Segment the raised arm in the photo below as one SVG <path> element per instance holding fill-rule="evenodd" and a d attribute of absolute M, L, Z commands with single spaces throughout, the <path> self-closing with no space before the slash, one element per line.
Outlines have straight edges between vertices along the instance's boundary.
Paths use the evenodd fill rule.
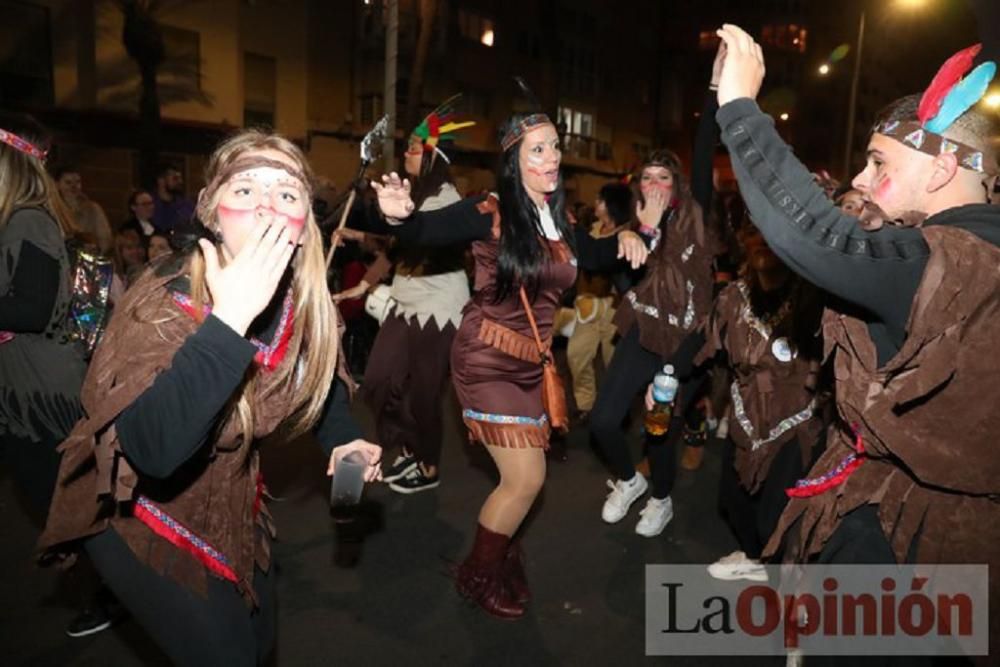
<path fill-rule="evenodd" d="M 725 42 L 721 42 L 714 60 L 711 81 L 706 92 L 695 138 L 692 161 L 691 176 L 691 188 L 693 197 L 701 206 L 705 216 L 709 215 L 711 209 L 713 190 L 713 173 L 715 148 L 719 140 L 719 129 L 714 117 L 718 109 L 718 100 L 717 91 L 725 55 Z"/>
<path fill-rule="evenodd" d="M 720 108 L 716 116 L 744 199 L 753 220 L 775 252 L 787 266 L 813 284 L 868 311 L 885 324 L 891 337 L 897 344 L 903 340 L 910 306 L 926 266 L 929 250 L 918 229 L 885 226 L 879 232 L 862 231 L 855 218 L 842 214 L 816 185 L 807 169 L 798 161 L 776 131 L 772 119 L 761 111 L 754 100 L 764 73 L 759 47 L 736 26 L 727 26 L 722 31 L 728 50 L 719 92 Z"/>
<path fill-rule="evenodd" d="M 374 223 L 372 231 L 376 233 L 391 234 L 407 244 L 430 246 L 444 246 L 485 239 L 492 233 L 493 216 L 480 210 L 479 206 L 486 197 L 467 198 L 449 206 L 432 211 L 416 211 L 410 193 L 410 184 L 408 180 L 399 178 L 396 172 L 382 177 L 382 182 L 374 181 L 370 184 L 378 195 L 378 206 L 384 218 Z"/>

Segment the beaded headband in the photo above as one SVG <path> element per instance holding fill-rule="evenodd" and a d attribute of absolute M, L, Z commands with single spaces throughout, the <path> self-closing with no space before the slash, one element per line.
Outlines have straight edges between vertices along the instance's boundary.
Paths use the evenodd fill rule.
<path fill-rule="evenodd" d="M 254 157 L 240 157 L 219 171 L 215 178 L 209 182 L 199 196 L 196 212 L 200 220 L 207 223 L 211 214 L 210 204 L 215 193 L 221 186 L 236 174 L 259 167 L 269 167 L 284 171 L 301 183 L 309 199 L 311 199 L 312 193 L 311 183 L 302 172 L 284 162 L 263 157 L 258 156 Z"/>
<path fill-rule="evenodd" d="M 10 146 L 19 151 L 34 157 L 40 160 L 44 160 L 48 151 L 40 149 L 28 141 L 13 133 L 0 129 L 0 141 Z"/>
<path fill-rule="evenodd" d="M 505 134 L 501 140 L 502 151 L 506 151 L 522 139 L 525 134 L 533 129 L 546 124 L 554 125 L 546 114 L 542 113 L 536 113 L 528 116 L 518 123 Z"/>
<path fill-rule="evenodd" d="M 955 155 L 959 166 L 980 173 L 986 173 L 983 152 L 965 144 L 928 130 L 917 121 L 887 121 L 876 126 L 875 132 L 895 139 L 906 146 L 935 157 L 942 154 L 951 153 Z"/>

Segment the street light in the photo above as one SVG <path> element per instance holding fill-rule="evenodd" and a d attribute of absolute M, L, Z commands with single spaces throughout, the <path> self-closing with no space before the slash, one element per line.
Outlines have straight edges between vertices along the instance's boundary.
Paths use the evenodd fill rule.
<path fill-rule="evenodd" d="M 785 113 L 781 113 L 779 117 L 781 121 L 788 121 L 790 116 L 786 111 Z"/>
<path fill-rule="evenodd" d="M 861 63 L 863 55 L 863 45 L 865 33 L 866 17 L 865 11 L 863 9 L 860 14 L 856 46 L 854 68 L 850 92 L 846 143 L 843 166 L 845 175 L 849 178 L 851 156 L 853 152 L 855 117 L 857 106 L 857 93 L 859 84 Z M 909 9 L 921 8 L 927 5 L 927 0 L 895 0 L 894 6 Z"/>
<path fill-rule="evenodd" d="M 818 69 L 819 74 L 823 76 L 825 76 L 829 74 L 831 67 L 827 64 L 822 64 Z"/>

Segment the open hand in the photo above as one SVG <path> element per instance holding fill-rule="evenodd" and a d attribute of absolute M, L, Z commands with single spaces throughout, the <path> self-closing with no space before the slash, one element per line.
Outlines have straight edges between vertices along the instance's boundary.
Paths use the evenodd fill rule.
<path fill-rule="evenodd" d="M 206 269 L 205 277 L 213 304 L 213 314 L 239 334 L 244 335 L 254 319 L 271 301 L 295 249 L 285 225 L 258 223 L 238 253 L 225 267 L 221 267 L 216 246 L 204 238 L 198 242 L 205 259 Z"/>
<path fill-rule="evenodd" d="M 652 188 L 643 194 L 644 203 L 642 200 L 636 201 L 636 215 L 639 221 L 643 226 L 654 229 L 658 227 L 661 219 L 669 203 L 665 191 L 659 188 Z"/>
<path fill-rule="evenodd" d="M 718 86 L 718 100 L 720 107 L 733 100 L 741 98 L 755 99 L 761 87 L 765 74 L 765 65 L 761 48 L 747 32 L 735 25 L 726 24 L 716 32 L 724 43 L 726 51 Z"/>
<path fill-rule="evenodd" d="M 618 233 L 618 242 L 619 246 L 617 256 L 619 259 L 624 258 L 630 265 L 633 270 L 645 264 L 648 254 L 648 248 L 642 240 L 640 236 L 634 232 L 629 230 L 625 230 Z"/>
<path fill-rule="evenodd" d="M 712 74 L 710 84 L 712 88 L 717 90 L 720 82 L 723 67 L 725 60 L 727 50 L 725 41 L 720 41 L 718 49 L 713 63 Z"/>
<path fill-rule="evenodd" d="M 384 216 L 388 219 L 400 220 L 409 217 L 415 207 L 411 195 L 411 185 L 408 179 L 401 179 L 395 171 L 390 174 L 382 176 L 382 183 L 371 181 L 372 188 L 376 191 L 379 208 Z"/>
<path fill-rule="evenodd" d="M 332 452 L 328 463 L 327 476 L 334 476 L 336 467 L 340 460 L 352 452 L 358 452 L 366 459 L 367 463 L 364 478 L 367 483 L 380 480 L 382 476 L 380 464 L 383 449 L 378 445 L 359 439 L 350 442 L 335 448 Z"/>

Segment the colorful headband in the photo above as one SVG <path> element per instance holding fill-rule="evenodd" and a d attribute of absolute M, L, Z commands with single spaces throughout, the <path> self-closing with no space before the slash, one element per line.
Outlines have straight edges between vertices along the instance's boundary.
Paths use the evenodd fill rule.
<path fill-rule="evenodd" d="M 422 142 L 424 151 L 433 152 L 442 157 L 446 162 L 450 163 L 450 159 L 437 147 L 440 142 L 454 142 L 454 132 L 476 125 L 474 121 L 457 122 L 453 121 L 456 102 L 461 98 L 461 94 L 457 94 L 445 101 L 424 118 L 422 122 L 410 134 L 419 138 Z"/>
<path fill-rule="evenodd" d="M 890 121 L 879 124 L 874 130 L 879 133 L 891 137 L 910 147 L 935 157 L 945 153 L 953 153 L 962 167 L 981 173 L 986 173 L 982 151 L 957 141 L 942 136 L 955 121 L 970 108 L 981 100 L 996 73 L 997 67 L 993 61 L 984 62 L 972 70 L 972 64 L 983 47 L 980 43 L 957 52 L 943 64 L 922 96 L 918 108 L 918 121 Z"/>
<path fill-rule="evenodd" d="M 19 151 L 34 157 L 40 160 L 44 160 L 49 151 L 40 149 L 28 141 L 22 138 L 17 135 L 0 128 L 0 141 L 10 146 Z"/>
<path fill-rule="evenodd" d="M 542 113 L 536 113 L 528 116 L 522 120 L 507 132 L 501 140 L 502 151 L 506 151 L 522 139 L 526 133 L 545 124 L 554 125 L 546 114 Z"/>
<path fill-rule="evenodd" d="M 207 224 L 211 216 L 210 204 L 217 190 L 225 183 L 236 174 L 259 167 L 270 167 L 284 171 L 302 183 L 308 199 L 312 199 L 312 184 L 301 171 L 281 161 L 258 156 L 256 157 L 240 157 L 219 171 L 200 193 L 196 207 L 196 214 L 201 221 Z"/>
<path fill-rule="evenodd" d="M 981 173 L 985 173 L 984 158 L 982 151 L 928 130 L 916 121 L 891 121 L 880 124 L 876 128 L 877 133 L 893 138 L 911 148 L 935 157 L 945 153 L 954 153 L 960 166 Z"/>

